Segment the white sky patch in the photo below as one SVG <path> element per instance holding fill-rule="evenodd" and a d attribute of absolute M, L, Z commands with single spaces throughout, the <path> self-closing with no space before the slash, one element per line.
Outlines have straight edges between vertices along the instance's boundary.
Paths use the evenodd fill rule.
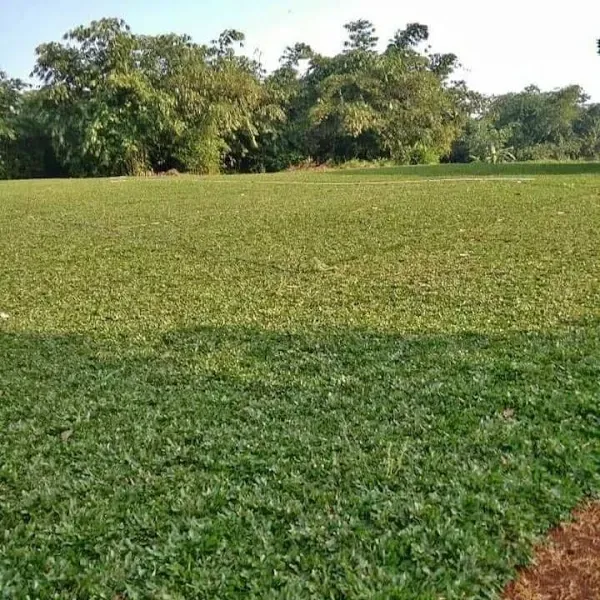
<path fill-rule="evenodd" d="M 370 19 L 376 26 L 383 46 L 397 29 L 416 21 L 430 25 L 432 50 L 442 52 L 455 52 L 465 67 L 458 75 L 466 80 L 473 89 L 490 94 L 518 91 L 532 83 L 546 90 L 573 84 L 580 84 L 596 102 L 600 102 L 600 57 L 597 53 L 596 41 L 600 36 L 600 0 L 570 0 L 566 2 L 552 2 L 548 0 L 505 0 L 493 3 L 480 0 L 424 0 L 410 3 L 391 0 L 173 0 L 105 0 L 101 3 L 91 0 L 29 0 L 25 11 L 22 0 L 0 0 L 0 67 L 14 76 L 26 77 L 33 67 L 35 46 L 43 42 L 58 40 L 66 30 L 102 16 L 124 17 L 136 33 L 153 34 L 164 32 L 189 33 L 195 41 L 203 43 L 215 38 L 224 28 L 238 28 L 247 34 L 247 51 L 250 55 L 258 47 L 264 63 L 269 69 L 275 68 L 285 47 L 296 42 L 307 42 L 323 54 L 333 54 L 340 51 L 345 38 L 344 23 L 360 18 Z"/>
<path fill-rule="evenodd" d="M 249 52 L 260 47 L 265 65 L 270 69 L 275 68 L 285 46 L 300 41 L 308 43 L 321 53 L 332 54 L 340 50 L 345 38 L 344 23 L 357 18 L 368 18 L 376 25 L 382 47 L 397 29 L 409 22 L 422 22 L 430 26 L 430 42 L 433 51 L 454 52 L 464 66 L 459 74 L 476 90 L 491 94 L 518 91 L 533 83 L 546 90 L 578 83 L 596 100 L 600 102 L 600 57 L 597 53 L 596 41 L 600 36 L 600 2 L 596 0 L 572 0 L 566 5 L 539 0 L 507 0 L 495 4 L 472 0 L 462 0 L 452 3 L 436 0 L 408 4 L 383 0 L 348 0 L 344 2 L 308 0 L 302 3 L 290 0 L 275 3 L 258 19 L 246 27 Z"/>

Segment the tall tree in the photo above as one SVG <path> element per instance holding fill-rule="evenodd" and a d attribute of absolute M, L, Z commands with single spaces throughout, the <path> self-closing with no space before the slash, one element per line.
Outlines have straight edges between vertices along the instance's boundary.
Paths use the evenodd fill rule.
<path fill-rule="evenodd" d="M 517 155 L 520 159 L 545 158 L 564 159 L 577 157 L 579 152 L 578 142 L 574 129 L 574 123 L 581 115 L 588 98 L 579 86 L 569 86 L 559 90 L 548 92 L 543 92 L 533 85 L 519 93 L 502 95 L 492 100 L 489 110 L 489 118 L 497 129 L 510 128 L 512 133 L 506 143 L 514 148 Z"/>
<path fill-rule="evenodd" d="M 412 24 L 395 35 L 395 42 L 383 54 L 365 53 L 365 47 L 357 47 L 342 56 L 317 64 L 312 72 L 322 75 L 316 87 L 318 97 L 311 111 L 313 123 L 320 128 L 325 138 L 336 142 L 329 151 L 343 158 L 371 158 L 386 157 L 403 162 L 435 161 L 450 150 L 450 146 L 465 117 L 458 99 L 458 91 L 444 84 L 455 63 L 454 58 L 444 62 L 445 69 L 433 69 L 429 57 L 415 49 L 419 42 L 428 36 L 427 26 Z"/>
<path fill-rule="evenodd" d="M 375 27 L 372 22 L 364 19 L 360 19 L 346 24 L 344 26 L 350 38 L 343 44 L 347 51 L 357 50 L 368 51 L 373 50 L 376 46 L 379 38 L 376 35 Z"/>
<path fill-rule="evenodd" d="M 25 85 L 20 80 L 9 78 L 6 73 L 0 70 L 0 177 L 7 176 L 6 156 L 8 144 L 14 140 L 17 134 L 16 121 L 20 109 L 22 98 L 21 91 Z"/>
<path fill-rule="evenodd" d="M 12 123 L 15 114 L 17 113 L 20 101 L 20 92 L 23 87 L 23 83 L 19 80 L 15 79 L 10 79 L 5 72 L 0 70 L 0 137 L 11 138 L 15 135 Z"/>
<path fill-rule="evenodd" d="M 390 41 L 387 49 L 404 51 L 413 50 L 422 42 L 429 40 L 429 30 L 428 26 L 420 23 L 409 23 L 405 28 L 398 30 Z"/>
<path fill-rule="evenodd" d="M 580 156 L 587 159 L 596 159 L 600 158 L 600 104 L 592 104 L 584 107 L 579 117 L 574 124 L 574 131 L 580 141 Z"/>
<path fill-rule="evenodd" d="M 154 121 L 150 113 L 155 105 L 155 91 L 138 75 L 136 55 L 137 44 L 127 25 L 119 19 L 103 19 L 77 28 L 64 35 L 64 43 L 43 44 L 37 48 L 37 63 L 33 71 L 43 83 L 42 93 L 49 116 L 49 126 L 58 154 L 74 175 L 91 174 L 95 175 L 135 173 L 147 169 L 147 149 L 144 144 L 143 131 Z"/>
<path fill-rule="evenodd" d="M 50 119 L 50 128 L 57 152 L 72 174 L 114 174 L 135 173 L 172 166 L 199 172 L 218 170 L 233 146 L 243 153 L 247 145 L 254 145 L 259 128 L 282 116 L 282 111 L 269 103 L 260 79 L 259 66 L 252 60 L 235 54 L 234 45 L 243 41 L 243 34 L 234 30 L 226 30 L 210 47 L 193 44 L 189 37 L 176 35 L 136 36 L 122 20 L 103 19 L 67 32 L 63 43 L 44 44 L 37 49 L 38 59 L 34 72 L 43 82 L 42 94 Z"/>

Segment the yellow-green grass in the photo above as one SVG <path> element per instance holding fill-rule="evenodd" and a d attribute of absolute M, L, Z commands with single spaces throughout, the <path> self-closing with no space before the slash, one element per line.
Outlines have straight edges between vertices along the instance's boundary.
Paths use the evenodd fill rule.
<path fill-rule="evenodd" d="M 529 554 L 534 540 L 585 497 L 600 493 L 600 181 L 592 165 L 517 168 L 476 165 L 215 178 L 169 178 L 0 182 L 0 568 L 0 598 L 382 598 L 493 598 Z M 511 178 L 504 180 L 465 180 L 483 175 Z"/>

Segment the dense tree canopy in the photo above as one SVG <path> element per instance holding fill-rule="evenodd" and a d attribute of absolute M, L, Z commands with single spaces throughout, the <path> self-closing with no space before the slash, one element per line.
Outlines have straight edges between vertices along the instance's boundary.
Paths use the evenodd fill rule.
<path fill-rule="evenodd" d="M 7 163 L 10 145 L 15 139 L 17 135 L 17 126 L 16 124 L 22 103 L 22 98 L 20 94 L 22 84 L 19 80 L 11 79 L 2 71 L 0 71 L 0 177 L 8 172 L 8 167 Z"/>
<path fill-rule="evenodd" d="M 247 145 L 253 146 L 260 130 L 285 117 L 281 108 L 267 97 L 267 89 L 260 80 L 257 65 L 245 58 L 236 56 L 232 45 L 243 41 L 243 35 L 233 30 L 224 32 L 211 46 L 197 46 L 186 35 L 134 36 L 126 24 L 116 19 L 105 19 L 67 33 L 64 44 L 53 43 L 41 45 L 37 50 L 38 59 L 34 71 L 43 84 L 39 91 L 47 118 L 48 130 L 59 160 L 73 175 L 133 174 L 172 167 L 199 172 L 209 172 L 220 168 L 224 156 L 235 143 L 242 152 Z"/>
<path fill-rule="evenodd" d="M 572 86 L 549 92 L 543 92 L 533 85 L 518 93 L 512 93 L 487 99 L 485 109 L 477 118 L 471 120 L 456 143 L 453 154 L 456 159 L 476 159 L 494 162 L 505 160 L 539 160 L 546 159 L 557 160 L 594 159 L 600 157 L 599 144 L 600 123 L 598 119 L 600 105 L 587 103 L 588 98 L 580 87 Z"/>
<path fill-rule="evenodd" d="M 307 162 L 389 159 L 401 163 L 483 160 L 493 162 L 520 159 L 590 159 L 600 157 L 600 106 L 591 104 L 577 85 L 549 92 L 530 87 L 521 92 L 486 99 L 453 79 L 459 61 L 453 53 L 439 54 L 430 52 L 428 26 L 412 22 L 382 45 L 371 22 L 361 19 L 344 25 L 348 39 L 337 56 L 322 56 L 305 43 L 295 43 L 285 50 L 278 69 L 267 75 L 260 64 L 238 52 L 245 40 L 242 32 L 229 29 L 207 45 L 195 44 L 188 36 L 171 34 L 151 36 L 136 34 L 120 19 L 102 19 L 67 32 L 61 41 L 39 45 L 33 73 L 40 85 L 30 88 L 0 71 L 0 177 L 75 176 L 137 174 L 175 169 L 200 173 L 228 170 L 251 171 L 276 170 Z"/>

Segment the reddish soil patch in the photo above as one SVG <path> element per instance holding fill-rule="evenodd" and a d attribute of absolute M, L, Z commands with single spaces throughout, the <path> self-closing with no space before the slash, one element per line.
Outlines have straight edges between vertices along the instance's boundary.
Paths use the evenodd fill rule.
<path fill-rule="evenodd" d="M 325 171 L 334 170 L 330 163 L 318 163 L 311 161 L 305 161 L 296 165 L 291 165 L 287 167 L 286 171 L 291 172 L 305 171 L 308 172 L 321 172 Z"/>
<path fill-rule="evenodd" d="M 547 543 L 537 549 L 531 566 L 521 571 L 516 581 L 509 584 L 505 591 L 504 600 L 600 600 L 600 501 L 589 505 L 575 512 L 573 522 L 565 524 L 551 532 Z"/>

